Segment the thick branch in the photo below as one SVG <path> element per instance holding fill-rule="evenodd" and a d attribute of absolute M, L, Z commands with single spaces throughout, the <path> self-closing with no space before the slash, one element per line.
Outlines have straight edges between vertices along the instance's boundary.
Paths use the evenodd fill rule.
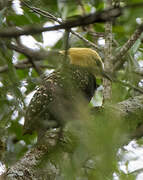
<path fill-rule="evenodd" d="M 142 123 L 143 103 L 143 95 L 140 96 L 138 96 L 131 98 L 128 99 L 128 100 L 121 102 L 117 105 L 118 110 L 120 110 L 121 111 L 123 116 L 126 117 L 132 116 L 132 118 L 134 114 L 135 116 L 134 122 L 135 120 L 136 122 L 134 123 L 140 122 L 140 125 L 139 126 L 136 124 L 137 125 L 137 129 L 133 132 L 132 131 L 130 135 L 131 139 L 138 138 L 142 137 L 143 135 L 143 124 L 141 124 Z"/>
<path fill-rule="evenodd" d="M 47 31 L 52 31 L 62 29 L 68 29 L 79 26 L 84 26 L 98 22 L 104 22 L 112 20 L 117 17 L 121 15 L 121 9 L 119 8 L 114 8 L 100 12 L 93 13 L 79 18 L 75 20 L 71 20 L 66 22 L 59 25 L 52 26 L 48 27 L 39 27 L 36 25 L 29 26 L 25 26 L 20 28 L 12 27 L 8 29 L 9 28 L 5 28 L 0 31 L 0 37 L 4 38 L 8 38 L 17 37 L 23 35 L 29 35 L 36 34 Z"/>
<path fill-rule="evenodd" d="M 30 58 L 34 58 L 36 60 L 43 59 L 43 53 L 45 56 L 45 51 L 47 56 L 47 53 L 48 55 L 47 51 L 35 50 L 29 48 L 23 45 L 19 45 L 9 44 L 6 46 L 10 49 L 23 54 L 27 57 Z"/>
<path fill-rule="evenodd" d="M 58 24 L 62 24 L 62 21 L 58 18 L 52 14 L 46 11 L 42 10 L 38 8 L 32 7 L 28 5 L 25 3 L 23 4 L 34 12 L 40 15 L 48 18 L 54 21 L 60 23 Z M 72 30 L 69 31 L 80 39 L 82 40 L 88 45 L 96 49 L 97 50 L 101 50 L 101 48 L 94 43 L 88 40 L 82 36 L 78 33 Z"/>
<path fill-rule="evenodd" d="M 50 58 L 49 59 L 53 56 L 55 56 L 59 55 L 59 51 L 55 50 L 49 51 L 42 49 L 38 50 L 34 50 L 29 48 L 25 46 L 19 46 L 11 44 L 11 45 L 6 46 L 8 47 L 8 48 L 20 53 L 24 54 L 25 56 L 29 58 L 30 57 L 34 59 L 34 61 L 40 61 L 46 58 L 46 59 Z"/>

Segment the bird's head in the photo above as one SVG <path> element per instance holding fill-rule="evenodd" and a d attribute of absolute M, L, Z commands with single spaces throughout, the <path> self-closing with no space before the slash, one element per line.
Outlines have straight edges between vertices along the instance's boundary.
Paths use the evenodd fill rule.
<path fill-rule="evenodd" d="M 90 71 L 91 69 L 91 73 L 95 75 L 97 77 L 101 78 L 104 71 L 104 65 L 100 57 L 96 51 L 89 48 L 72 48 L 68 49 L 68 55 L 70 60 L 70 64 L 81 66 L 89 69 Z M 65 54 L 65 51 L 60 51 L 60 53 Z"/>

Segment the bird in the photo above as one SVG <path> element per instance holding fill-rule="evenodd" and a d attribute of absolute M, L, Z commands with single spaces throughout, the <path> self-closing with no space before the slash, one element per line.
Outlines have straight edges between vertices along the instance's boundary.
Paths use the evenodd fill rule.
<path fill-rule="evenodd" d="M 60 127 L 62 129 L 64 128 L 68 120 L 76 118 L 77 112 L 76 104 L 82 99 L 87 107 L 95 92 L 98 86 L 96 82 L 96 78 L 101 78 L 104 71 L 104 65 L 101 58 L 98 53 L 94 50 L 90 48 L 80 48 L 74 47 L 67 50 L 67 55 L 69 61 L 66 65 L 61 67 L 53 72 L 49 75 L 44 77 L 40 85 L 36 89 L 36 91 L 30 102 L 25 114 L 24 134 L 30 134 L 33 132 L 37 132 L 38 139 L 42 138 L 47 130 L 52 128 L 56 128 Z M 65 55 L 66 51 L 63 50 L 58 53 Z"/>

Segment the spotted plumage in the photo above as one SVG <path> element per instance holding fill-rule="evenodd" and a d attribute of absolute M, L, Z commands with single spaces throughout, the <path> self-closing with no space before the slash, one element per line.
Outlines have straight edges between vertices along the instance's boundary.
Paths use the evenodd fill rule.
<path fill-rule="evenodd" d="M 62 126 L 63 127 L 69 115 L 71 119 L 72 116 L 74 116 L 76 103 L 78 103 L 77 98 L 80 102 L 80 98 L 84 98 L 88 104 L 91 99 L 93 95 L 96 88 L 97 88 L 96 83 L 95 77 L 86 69 L 85 68 L 73 65 L 70 65 L 66 67 L 66 70 L 61 69 L 52 73 L 47 77 L 44 78 L 42 83 L 34 95 L 32 99 L 26 112 L 25 119 L 24 129 L 25 133 L 31 133 L 34 131 L 38 132 L 39 136 L 42 136 L 46 129 L 51 128 Z"/>
<path fill-rule="evenodd" d="M 100 71 L 102 71 L 103 65 L 102 61 L 99 56 L 96 52 L 90 49 L 86 48 L 71 48 L 68 53 L 70 60 L 70 64 L 63 67 L 50 74 L 48 77 L 45 77 L 34 95 L 26 111 L 24 129 L 24 133 L 31 133 L 35 130 L 37 132 L 39 137 L 43 136 L 43 135 L 48 128 L 62 127 L 65 125 L 67 120 L 71 119 L 75 119 L 77 114 L 76 105 L 81 99 L 84 99 L 84 103 L 87 105 L 90 101 L 94 94 L 94 92 L 97 88 L 95 75 L 98 75 Z M 87 62 L 81 62 L 85 60 Z M 95 70 L 94 68 L 95 65 Z"/>

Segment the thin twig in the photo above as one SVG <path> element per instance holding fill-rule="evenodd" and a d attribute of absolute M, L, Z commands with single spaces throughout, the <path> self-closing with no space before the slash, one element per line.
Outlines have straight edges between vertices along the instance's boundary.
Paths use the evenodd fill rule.
<path fill-rule="evenodd" d="M 34 62 L 33 58 L 29 57 L 28 59 L 31 64 L 39 76 L 43 74 L 43 72 L 41 70 L 40 66 L 39 66 Z"/>
<path fill-rule="evenodd" d="M 89 30 L 88 33 L 93 36 L 96 37 L 105 37 L 105 33 L 103 32 L 96 32 Z"/>
<path fill-rule="evenodd" d="M 139 168 L 141 169 L 137 169 L 128 173 L 128 175 L 136 173 L 138 174 L 142 172 L 143 172 L 143 168 Z"/>
<path fill-rule="evenodd" d="M 48 12 L 35 7 L 32 7 L 26 4 L 23 5 L 25 5 L 34 12 L 42 16 L 49 18 L 54 21 L 59 22 L 57 23 L 62 24 L 62 20 L 58 20 L 60 19 Z M 101 48 L 92 42 L 88 40 L 82 36 L 78 33 L 70 29 L 70 32 L 76 36 L 80 39 L 82 40 L 88 45 L 96 49 L 97 50 L 101 50 Z"/>
<path fill-rule="evenodd" d="M 140 88 L 133 85 L 128 82 L 124 82 L 119 80 L 115 80 L 115 82 L 119 83 L 125 86 L 130 87 L 130 88 L 135 90 L 141 93 L 143 93 L 143 89 Z"/>
<path fill-rule="evenodd" d="M 88 45 L 94 48 L 99 51 L 101 50 L 101 48 L 92 42 L 88 40 L 82 36 L 78 33 L 71 30 L 71 33 L 75 35 L 80 39 L 82 40 Z"/>
<path fill-rule="evenodd" d="M 139 26 L 138 27 L 127 42 L 123 45 L 119 52 L 113 57 L 115 58 L 112 58 L 112 61 L 115 63 L 113 71 L 116 71 L 118 68 L 119 67 L 125 62 L 124 57 L 128 51 L 134 44 L 138 38 L 139 38 L 143 31 L 143 24 L 142 24 Z"/>
<path fill-rule="evenodd" d="M 42 10 L 38 8 L 29 6 L 26 2 L 22 1 L 22 4 L 30 9 L 34 12 L 43 16 L 44 17 L 50 18 L 55 21 L 59 23 L 60 25 L 61 23 L 61 21 L 56 17 L 50 13 L 46 11 Z"/>

